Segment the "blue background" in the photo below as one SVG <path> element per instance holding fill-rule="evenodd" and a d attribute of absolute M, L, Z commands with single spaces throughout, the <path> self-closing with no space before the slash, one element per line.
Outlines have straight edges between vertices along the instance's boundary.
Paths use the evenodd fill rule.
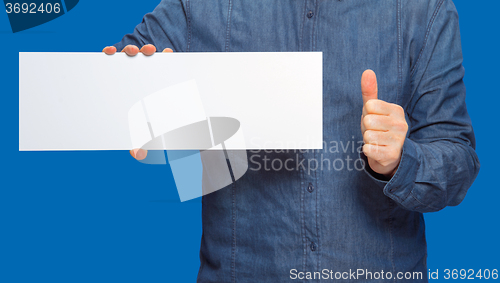
<path fill-rule="evenodd" d="M 12 34 L 6 13 L 0 10 L 0 47 L 1 59 L 0 96 L 1 176 L 0 189 L 0 282 L 194 282 L 199 266 L 199 249 L 201 234 L 201 199 L 180 203 L 168 166 L 155 166 L 139 164 L 125 151 L 85 152 L 18 152 L 18 52 L 53 51 L 94 52 L 119 41 L 123 35 L 132 31 L 146 13 L 152 11 L 160 0 L 124 1 L 113 0 L 107 1 L 83 0 L 69 13 L 53 21 L 26 31 Z M 439 268 L 441 279 L 445 268 L 500 269 L 499 197 L 497 149 L 500 96 L 498 88 L 499 45 L 498 16 L 500 1 L 485 1 L 455 0 L 460 17 L 466 73 L 467 103 L 476 133 L 478 154 L 482 165 L 479 176 L 461 205 L 426 215 L 428 250 L 428 267 L 433 271 Z"/>

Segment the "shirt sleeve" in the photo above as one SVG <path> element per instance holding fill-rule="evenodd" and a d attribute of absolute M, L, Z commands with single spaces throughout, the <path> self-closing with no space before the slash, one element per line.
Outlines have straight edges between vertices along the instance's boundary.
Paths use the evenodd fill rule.
<path fill-rule="evenodd" d="M 363 153 L 360 157 L 365 160 L 365 170 L 383 190 L 384 194 L 406 209 L 421 212 L 431 212 L 440 210 L 447 206 L 454 206 L 460 204 L 479 172 L 480 165 L 475 149 L 475 139 L 471 121 L 466 108 L 465 100 L 464 71 L 457 11 L 452 1 L 444 0 L 437 9 L 428 32 L 426 41 L 417 62 L 411 71 L 412 95 L 406 110 L 409 132 L 404 144 L 400 164 L 394 176 L 389 180 L 385 180 L 370 169 Z"/>
<path fill-rule="evenodd" d="M 154 11 L 145 15 L 141 23 L 135 27 L 133 33 L 125 35 L 120 42 L 114 45 L 119 53 L 126 45 L 135 45 L 140 48 L 147 44 L 151 44 L 155 46 L 159 52 L 166 48 L 170 48 L 178 52 L 188 51 L 187 41 L 188 35 L 188 24 L 186 8 L 181 0 L 162 0 L 160 4 L 156 7 Z"/>

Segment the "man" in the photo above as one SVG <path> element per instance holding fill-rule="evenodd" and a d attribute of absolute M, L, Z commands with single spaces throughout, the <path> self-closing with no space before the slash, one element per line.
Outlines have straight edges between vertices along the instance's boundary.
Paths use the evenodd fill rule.
<path fill-rule="evenodd" d="M 203 197 L 203 234 L 200 253 L 201 263 L 198 278 L 199 282 L 277 282 L 295 280 L 309 282 L 321 279 L 341 279 L 358 282 L 379 280 L 427 282 L 426 249 L 423 213 L 437 211 L 449 205 L 459 205 L 479 171 L 473 131 L 465 103 L 464 75 L 457 13 L 452 0 L 383 0 L 377 1 L 335 0 L 273 0 L 163 0 L 152 14 L 147 14 L 132 34 L 126 35 L 119 44 L 103 49 L 108 55 L 121 51 L 133 56 L 139 53 L 150 56 L 158 49 L 167 52 L 251 52 L 322 51 L 324 60 L 324 145 L 322 150 L 306 151 L 249 152 L 250 170 L 235 184 Z M 294 170 L 272 170 L 268 161 L 294 159 Z M 147 152 L 135 150 L 130 153 L 138 159 L 145 159 Z M 359 165 L 361 160 L 367 161 L 364 167 Z"/>

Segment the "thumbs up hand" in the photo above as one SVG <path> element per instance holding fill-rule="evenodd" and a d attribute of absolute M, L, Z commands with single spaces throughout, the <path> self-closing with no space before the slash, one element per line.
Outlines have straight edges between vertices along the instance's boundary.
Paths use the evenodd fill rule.
<path fill-rule="evenodd" d="M 361 129 L 364 141 L 363 152 L 367 157 L 370 168 L 375 172 L 384 175 L 389 178 L 393 176 L 397 169 L 401 158 L 402 150 L 408 129 L 403 108 L 396 104 L 388 103 L 378 99 L 378 91 L 376 75 L 372 70 L 366 70 L 363 74 L 361 80 L 361 86 L 363 101 L 363 108 L 361 122 Z"/>

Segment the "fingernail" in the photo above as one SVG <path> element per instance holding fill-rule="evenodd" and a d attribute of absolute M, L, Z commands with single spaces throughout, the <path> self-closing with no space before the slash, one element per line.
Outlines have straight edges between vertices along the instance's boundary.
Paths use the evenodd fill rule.
<path fill-rule="evenodd" d="M 146 152 L 144 150 L 140 149 L 136 152 L 136 159 L 141 160 L 145 158 L 146 156 Z"/>

